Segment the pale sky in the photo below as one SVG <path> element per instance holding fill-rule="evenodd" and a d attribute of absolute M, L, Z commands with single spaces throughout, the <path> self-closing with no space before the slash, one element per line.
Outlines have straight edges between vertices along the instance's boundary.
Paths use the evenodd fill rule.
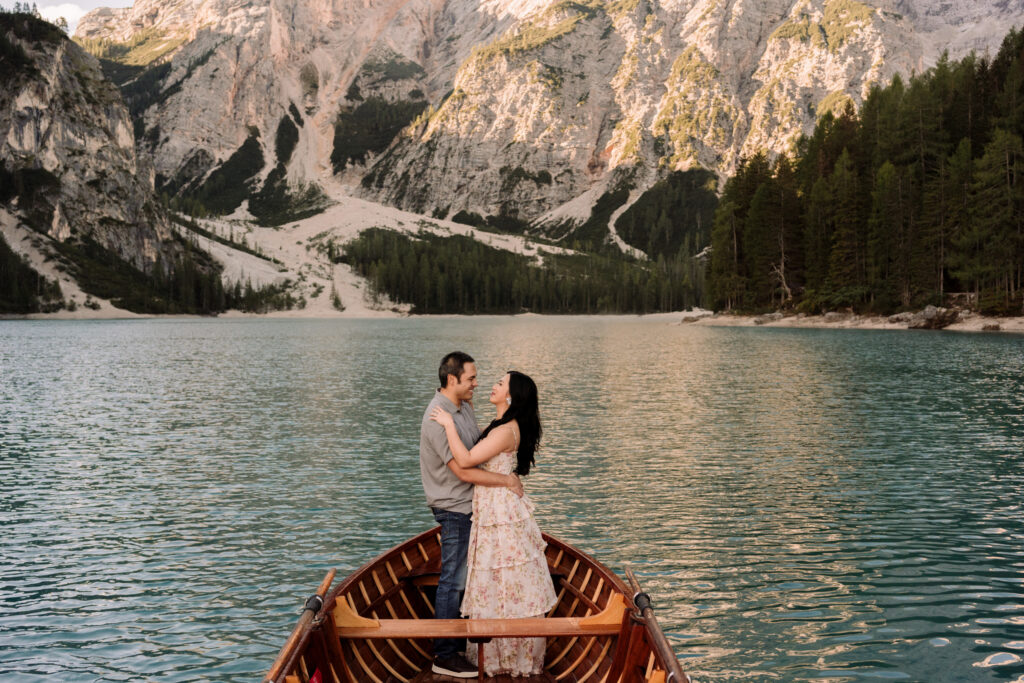
<path fill-rule="evenodd" d="M 77 0 L 73 2 L 58 2 L 51 0 L 34 0 L 42 16 L 48 20 L 53 21 L 62 16 L 69 22 L 69 34 L 73 34 L 79 20 L 87 11 L 100 7 L 128 7 L 133 4 L 133 0 Z M 7 9 L 13 8 L 15 0 L 1 0 L 0 5 Z M 27 4 L 31 5 L 33 0 L 28 0 Z M 26 0 L 18 0 L 24 3 Z"/>

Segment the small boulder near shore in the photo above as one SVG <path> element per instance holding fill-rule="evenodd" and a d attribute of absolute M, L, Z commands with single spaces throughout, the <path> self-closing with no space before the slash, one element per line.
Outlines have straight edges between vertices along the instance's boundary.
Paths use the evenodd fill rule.
<path fill-rule="evenodd" d="M 775 312 L 769 313 L 758 316 L 753 319 L 754 324 L 759 325 L 779 321 L 784 317 L 783 313 L 777 311 Z"/>
<path fill-rule="evenodd" d="M 681 323 L 693 323 L 708 317 L 713 317 L 714 314 L 710 311 L 699 310 L 691 312 L 681 319 Z"/>
<path fill-rule="evenodd" d="M 988 323 L 983 325 L 982 331 L 1001 331 L 1001 325 L 998 323 Z"/>
<path fill-rule="evenodd" d="M 914 314 L 908 324 L 908 329 L 942 329 L 958 321 L 961 315 L 961 310 L 958 308 L 940 308 L 929 304 L 924 310 Z"/>
<path fill-rule="evenodd" d="M 888 323 L 910 323 L 913 319 L 915 314 L 910 312 L 901 312 L 888 316 Z"/>

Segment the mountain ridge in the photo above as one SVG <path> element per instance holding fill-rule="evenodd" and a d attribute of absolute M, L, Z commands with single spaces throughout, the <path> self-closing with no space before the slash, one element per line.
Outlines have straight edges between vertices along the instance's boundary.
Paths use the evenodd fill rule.
<path fill-rule="evenodd" d="M 650 2 L 646 0 L 505 3 L 468 0 L 345 3 L 314 0 L 287 6 L 277 0 L 169 2 L 142 0 L 127 12 L 92 12 L 80 22 L 76 37 L 127 42 L 140 38 L 169 72 L 159 83 L 160 98 L 140 113 L 160 185 L 197 187 L 247 141 L 250 127 L 258 128 L 264 166 L 245 181 L 264 186 L 278 165 L 270 144 L 291 107 L 302 114 L 293 156 L 271 181 L 291 197 L 337 173 L 358 195 L 424 214 L 453 215 L 461 211 L 499 218 L 520 231 L 530 224 L 581 223 L 601 195 L 628 181 L 643 190 L 672 170 L 701 166 L 725 177 L 741 158 L 762 149 L 781 153 L 808 131 L 822 110 L 841 108 L 847 99 L 859 104 L 871 84 L 928 67 L 945 46 L 954 58 L 969 49 L 994 48 L 1001 36 L 989 27 L 1024 21 L 1024 7 L 1003 2 L 809 0 Z M 360 156 L 337 165 L 338 121 L 389 115 L 400 131 L 384 146 L 373 144 Z M 543 170 L 552 176 L 552 183 L 532 182 Z"/>

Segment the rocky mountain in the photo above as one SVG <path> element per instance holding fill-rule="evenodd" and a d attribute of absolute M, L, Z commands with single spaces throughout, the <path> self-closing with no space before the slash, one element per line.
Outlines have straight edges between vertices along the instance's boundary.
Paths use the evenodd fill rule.
<path fill-rule="evenodd" d="M 554 237 L 570 234 L 605 196 L 618 191 L 618 211 L 671 171 L 702 167 L 724 176 L 745 156 L 762 149 L 783 152 L 825 112 L 861 102 L 871 85 L 927 68 L 947 49 L 953 59 L 971 50 L 994 52 L 1008 27 L 1024 23 L 1024 3 L 1019 1 L 859 0 L 422 0 L 140 0 L 129 10 L 95 10 L 81 21 L 75 37 L 113 68 L 133 111 L 138 142 L 153 159 L 158 188 L 224 214 L 244 206 L 263 223 L 277 224 L 321 210 L 328 203 L 318 188 L 332 175 L 349 184 L 351 193 L 440 218 L 460 214 L 517 230 L 543 223 Z"/>
<path fill-rule="evenodd" d="M 109 308 L 108 298 L 122 308 L 153 312 L 188 312 L 216 309 L 225 305 L 219 265 L 180 236 L 154 192 L 154 172 L 147 155 L 137 155 L 132 118 L 119 90 L 104 75 L 97 60 L 55 27 L 30 13 L 0 13 L 0 189 L 0 228 L 4 237 L 0 255 L 7 267 L 2 269 L 3 310 L 26 312 L 78 307 Z M 25 289 L 25 283 L 34 283 L 44 302 Z"/>
<path fill-rule="evenodd" d="M 7 209 L 20 218 L 22 224 L 58 242 L 86 238 L 141 270 L 149 270 L 158 259 L 169 257 L 170 225 L 154 203 L 152 169 L 136 153 L 131 119 L 117 89 L 105 79 L 96 60 L 51 25 L 28 15 L 3 15 L 4 42 L 11 47 L 2 77 L 4 86 L 0 93 L 0 158 L 9 181 Z"/>

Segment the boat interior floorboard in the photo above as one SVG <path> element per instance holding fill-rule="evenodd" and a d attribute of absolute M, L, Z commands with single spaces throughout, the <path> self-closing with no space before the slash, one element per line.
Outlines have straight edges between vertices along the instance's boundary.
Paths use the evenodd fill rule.
<path fill-rule="evenodd" d="M 490 683 L 554 683 L 555 679 L 547 673 L 544 673 L 536 676 L 526 677 L 498 676 L 485 678 L 484 680 Z M 410 683 L 465 683 L 476 681 L 476 678 L 470 679 L 462 679 L 435 674 L 428 670 L 422 672 L 412 679 Z"/>

